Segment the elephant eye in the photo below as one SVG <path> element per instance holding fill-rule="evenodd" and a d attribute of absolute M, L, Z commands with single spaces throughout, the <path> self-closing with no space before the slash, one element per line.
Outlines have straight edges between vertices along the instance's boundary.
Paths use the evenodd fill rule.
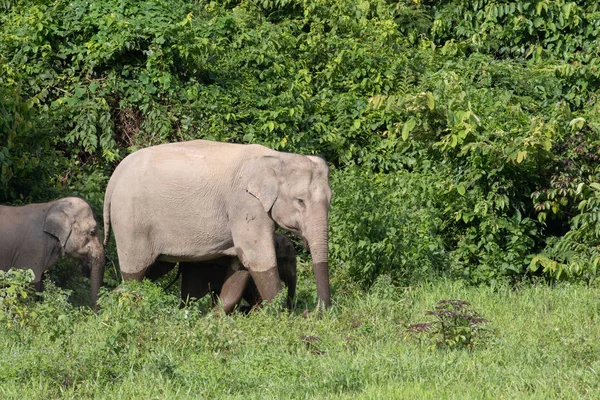
<path fill-rule="evenodd" d="M 305 204 L 303 200 L 301 199 L 297 199 L 297 202 L 300 207 L 304 208 L 305 206 Z"/>
<path fill-rule="evenodd" d="M 97 232 L 97 229 L 95 228 L 91 230 L 90 229 L 89 234 L 91 236 L 95 236 Z"/>

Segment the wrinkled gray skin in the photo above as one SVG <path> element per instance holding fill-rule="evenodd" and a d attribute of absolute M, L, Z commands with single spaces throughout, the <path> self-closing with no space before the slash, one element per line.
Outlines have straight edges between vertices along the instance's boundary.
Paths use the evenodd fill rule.
<path fill-rule="evenodd" d="M 24 269 L 32 269 L 35 276 L 33 284 L 38 291 L 42 290 L 43 273 L 54 266 L 60 256 L 67 255 L 83 262 L 91 279 L 92 302 L 95 308 L 99 288 L 102 282 L 105 261 L 103 248 L 97 224 L 90 206 L 85 200 L 75 197 L 68 197 L 51 202 L 17 207 L 0 205 L 0 269 L 5 271 L 11 268 Z"/>
<path fill-rule="evenodd" d="M 261 304 L 262 299 L 255 284 L 249 275 L 249 271 L 241 265 L 237 257 L 223 257 L 215 260 L 196 262 L 179 263 L 181 278 L 181 290 L 182 306 L 193 298 L 199 299 L 210 293 L 213 301 L 213 305 L 227 314 L 233 311 L 242 298 L 252 307 Z M 297 280 L 296 252 L 290 239 L 280 234 L 274 234 L 278 272 L 281 280 L 287 287 L 287 305 L 290 309 L 295 295 Z M 146 277 L 154 281 L 174 268 L 176 264 L 164 262 L 158 262 L 146 271 Z"/>
<path fill-rule="evenodd" d="M 275 151 L 259 145 L 245 145 L 196 140 L 148 147 L 126 157 L 115 170 L 106 189 L 104 208 L 105 244 L 108 240 L 110 223 L 114 231 L 122 278 L 141 280 L 151 266 L 157 262 L 194 262 L 211 260 L 225 256 L 237 257 L 246 268 L 256 285 L 261 298 L 268 301 L 272 300 L 282 288 L 278 270 L 273 236 L 276 224 L 301 236 L 311 251 L 319 301 L 322 306 L 329 307 L 330 295 L 328 268 L 328 212 L 332 194 L 329 184 L 329 172 L 325 161 L 317 157 Z M 248 277 L 240 276 L 235 285 L 246 287 Z"/>

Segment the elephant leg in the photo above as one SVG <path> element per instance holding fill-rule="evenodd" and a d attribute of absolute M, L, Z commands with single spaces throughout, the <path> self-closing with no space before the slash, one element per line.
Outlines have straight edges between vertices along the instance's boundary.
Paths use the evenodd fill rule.
<path fill-rule="evenodd" d="M 192 299 L 200 299 L 210 292 L 212 296 L 216 290 L 215 296 L 220 292 L 225 276 L 225 270 L 218 261 L 205 261 L 203 262 L 180 262 L 179 267 L 182 275 L 181 282 L 181 294 L 182 306 L 184 306 Z M 213 304 L 216 304 L 216 297 L 213 298 Z"/>
<path fill-rule="evenodd" d="M 174 263 L 163 261 L 156 261 L 147 269 L 145 273 L 145 277 L 153 281 L 155 281 L 169 272 L 177 265 Z"/>
<path fill-rule="evenodd" d="M 273 267 L 265 271 L 250 271 L 250 274 L 255 284 L 261 299 L 268 301 L 273 300 L 282 289 L 282 287 L 277 267 Z"/>
<path fill-rule="evenodd" d="M 220 296 L 220 303 L 215 310 L 222 311 L 226 314 L 231 313 L 240 301 L 250 278 L 250 273 L 246 270 L 240 269 L 232 272 L 226 279 L 223 285 Z"/>
<path fill-rule="evenodd" d="M 253 280 L 254 279 L 250 279 L 244 291 L 243 295 L 243 299 L 252 307 L 258 305 L 263 301 L 256 286 Z"/>
<path fill-rule="evenodd" d="M 145 276 L 147 271 L 152 265 L 156 263 L 160 254 L 153 250 L 154 246 L 150 239 L 134 231 L 132 227 L 125 229 L 115 220 L 113 223 L 113 227 L 115 234 L 115 238 L 117 241 L 117 252 L 121 274 L 124 281 L 134 280 L 141 281 Z M 121 234 L 127 239 L 120 242 Z M 119 235 L 116 234 L 119 229 Z"/>
<path fill-rule="evenodd" d="M 43 284 L 44 274 L 41 274 L 39 278 L 37 277 L 35 277 L 33 282 L 31 283 L 34 288 L 35 291 L 39 293 L 43 292 L 44 286 Z"/>
<path fill-rule="evenodd" d="M 232 230 L 234 243 L 238 254 L 238 258 L 241 262 L 248 270 L 255 283 L 261 298 L 267 301 L 273 300 L 277 294 L 281 291 L 282 287 L 278 271 L 273 235 L 273 224 L 265 224 L 257 219 L 253 219 L 249 216 L 248 221 L 244 221 L 235 225 Z"/>
<path fill-rule="evenodd" d="M 287 306 L 291 309 L 295 295 L 297 283 L 297 271 L 296 252 L 293 244 L 288 237 L 276 233 L 275 238 L 275 244 L 278 269 L 281 280 L 285 283 L 288 292 L 287 301 Z"/>
<path fill-rule="evenodd" d="M 277 267 L 281 281 L 287 286 L 288 295 L 287 298 L 287 307 L 291 308 L 295 296 L 296 286 L 296 252 L 292 243 L 288 237 L 279 234 L 275 234 L 274 239 L 277 263 Z M 243 295 L 243 299 L 246 300 L 251 307 L 255 306 L 261 303 L 262 299 L 256 286 L 253 280 L 249 280 Z"/>

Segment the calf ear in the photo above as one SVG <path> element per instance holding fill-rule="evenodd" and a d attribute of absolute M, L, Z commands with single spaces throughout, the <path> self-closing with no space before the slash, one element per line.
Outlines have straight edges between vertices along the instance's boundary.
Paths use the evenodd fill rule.
<path fill-rule="evenodd" d="M 63 250 L 64 250 L 67 242 L 71 234 L 71 221 L 69 215 L 65 212 L 64 207 L 60 204 L 55 204 L 48 211 L 44 224 L 44 232 L 48 233 L 56 237 L 59 241 Z"/>

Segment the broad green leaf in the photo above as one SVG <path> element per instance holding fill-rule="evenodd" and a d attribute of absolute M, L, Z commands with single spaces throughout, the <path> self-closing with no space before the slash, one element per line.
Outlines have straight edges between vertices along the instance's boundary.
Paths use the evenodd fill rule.
<path fill-rule="evenodd" d="M 569 122 L 569 126 L 573 129 L 582 129 L 586 122 L 585 118 L 579 117 L 574 119 L 573 119 Z"/>
<path fill-rule="evenodd" d="M 427 104 L 429 109 L 432 110 L 434 109 L 435 104 L 433 95 L 431 92 L 427 92 L 426 97 L 427 95 Z"/>
<path fill-rule="evenodd" d="M 569 3 L 571 2 L 565 4 L 562 6 L 562 10 L 565 19 L 569 19 L 571 8 L 573 5 L 573 3 Z"/>
<path fill-rule="evenodd" d="M 451 141 L 450 145 L 452 148 L 456 147 L 457 143 L 458 143 L 458 139 L 457 135 L 453 134 L 451 136 Z"/>
<path fill-rule="evenodd" d="M 403 125 L 402 132 L 402 138 L 404 141 L 408 140 L 409 135 L 416 125 L 416 120 L 412 118 L 411 118 Z"/>

